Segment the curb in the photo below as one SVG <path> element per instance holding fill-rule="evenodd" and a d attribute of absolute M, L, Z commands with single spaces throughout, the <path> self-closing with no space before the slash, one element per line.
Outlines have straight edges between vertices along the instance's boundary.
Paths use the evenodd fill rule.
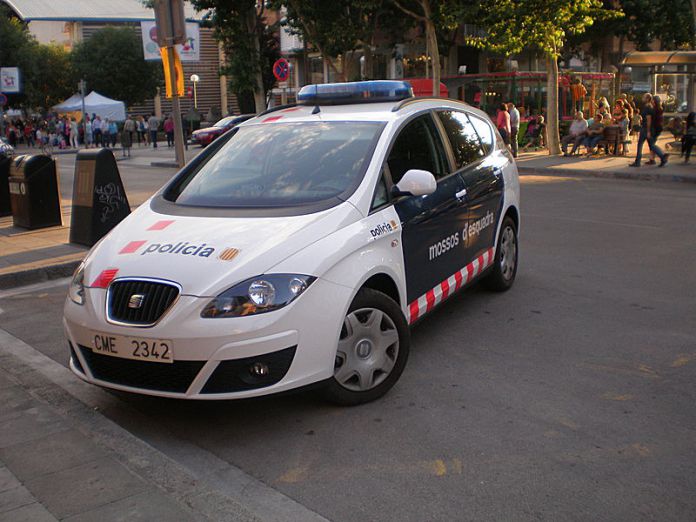
<path fill-rule="evenodd" d="M 624 172 L 593 170 L 541 167 L 526 167 L 518 165 L 518 171 L 520 175 L 546 175 L 585 176 L 610 179 L 626 179 L 643 181 L 664 182 L 696 183 L 696 172 L 694 175 L 672 174 L 653 172 L 644 173 L 637 169 L 636 172 Z"/>
<path fill-rule="evenodd" d="M 0 290 L 4 290 L 8 289 L 71 276 L 81 261 L 77 260 L 35 268 L 18 272 L 4 274 L 0 275 Z"/>
<path fill-rule="evenodd" d="M 196 520 L 215 522 L 329 522 L 324 517 L 225 461 L 219 459 L 205 450 L 181 441 L 175 441 L 177 452 L 181 451 L 183 443 L 189 453 L 188 460 L 199 465 L 194 467 L 182 463 L 132 433 L 104 415 L 99 410 L 122 405 L 124 414 L 132 413 L 126 404 L 116 405 L 121 400 L 109 392 L 84 382 L 78 378 L 67 368 L 0 328 L 0 356 L 4 369 L 15 377 L 21 386 L 33 396 L 42 401 L 102 447 L 111 451 L 119 462 L 135 474 L 193 512 Z"/>

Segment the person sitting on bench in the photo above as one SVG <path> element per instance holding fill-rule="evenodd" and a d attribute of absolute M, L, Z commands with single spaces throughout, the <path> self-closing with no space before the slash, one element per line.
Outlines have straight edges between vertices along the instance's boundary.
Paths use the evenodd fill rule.
<path fill-rule="evenodd" d="M 584 118 L 583 111 L 577 111 L 574 119 L 570 126 L 568 135 L 564 136 L 561 141 L 562 149 L 564 157 L 572 155 L 567 152 L 568 143 L 573 143 L 573 147 L 572 151 L 575 152 L 584 139 L 588 127 L 588 123 Z"/>

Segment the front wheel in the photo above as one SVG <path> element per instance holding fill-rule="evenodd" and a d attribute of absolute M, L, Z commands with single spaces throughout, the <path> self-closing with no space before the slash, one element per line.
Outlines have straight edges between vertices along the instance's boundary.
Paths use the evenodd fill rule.
<path fill-rule="evenodd" d="M 396 383 L 404 369 L 409 354 L 410 336 L 407 323 L 398 305 L 386 295 L 375 290 L 363 288 L 358 293 L 349 308 L 341 328 L 335 360 L 334 375 L 324 390 L 327 399 L 339 405 L 356 405 L 372 401 L 382 396 Z"/>
<path fill-rule="evenodd" d="M 518 242 L 517 229 L 513 220 L 508 215 L 503 221 L 499 235 L 495 258 L 490 272 L 484 280 L 485 285 L 490 289 L 496 291 L 506 291 L 513 285 L 516 274 L 518 262 Z"/>

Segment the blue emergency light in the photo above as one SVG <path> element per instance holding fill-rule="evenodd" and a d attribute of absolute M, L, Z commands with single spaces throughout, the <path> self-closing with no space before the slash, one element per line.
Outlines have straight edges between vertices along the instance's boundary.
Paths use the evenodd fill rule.
<path fill-rule="evenodd" d="M 414 96 L 411 86 L 408 82 L 384 80 L 370 81 L 324 84 L 313 84 L 302 87 L 297 96 L 298 105 L 335 105 L 400 101 Z"/>

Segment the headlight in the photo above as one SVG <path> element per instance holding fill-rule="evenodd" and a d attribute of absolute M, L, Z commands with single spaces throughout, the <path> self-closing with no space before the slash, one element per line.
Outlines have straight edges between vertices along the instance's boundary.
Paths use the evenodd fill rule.
<path fill-rule="evenodd" d="M 289 274 L 273 274 L 254 277 L 232 287 L 208 303 L 201 313 L 202 318 L 238 317 L 269 312 L 283 307 L 289 304 L 306 290 L 316 278 L 312 276 Z"/>
<path fill-rule="evenodd" d="M 79 305 L 83 305 L 85 300 L 84 277 L 84 261 L 77 268 L 72 278 L 69 288 L 68 295 L 73 302 Z"/>

